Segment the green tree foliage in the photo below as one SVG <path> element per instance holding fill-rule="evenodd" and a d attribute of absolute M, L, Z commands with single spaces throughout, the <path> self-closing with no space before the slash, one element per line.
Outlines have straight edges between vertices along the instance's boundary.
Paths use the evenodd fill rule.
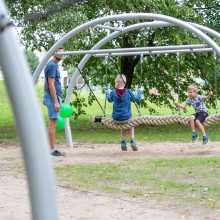
<path fill-rule="evenodd" d="M 25 52 L 27 59 L 30 69 L 31 73 L 33 74 L 39 62 L 39 60 L 35 53 L 30 50 L 31 49 L 26 49 Z"/>
<path fill-rule="evenodd" d="M 123 13 L 153 13 L 162 14 L 175 17 L 183 20 L 202 24 L 217 30 L 220 28 L 218 11 L 220 6 L 219 0 L 115 0 L 108 1 L 104 0 L 76 1 L 63 0 L 56 3 L 51 0 L 40 1 L 40 0 L 11 1 L 7 0 L 11 15 L 17 25 L 22 27 L 22 37 L 21 41 L 33 49 L 43 50 L 47 50 L 61 37 L 79 25 L 92 19 L 104 16 Z M 145 56 L 143 64 L 142 83 L 145 88 L 144 94 L 146 100 L 141 104 L 147 106 L 146 99 L 157 104 L 172 107 L 171 96 L 172 91 L 178 93 L 178 83 L 180 86 L 180 96 L 182 102 L 186 97 L 185 92 L 189 83 L 193 83 L 193 77 L 200 77 L 205 80 L 205 88 L 206 92 L 210 87 L 214 92 L 214 62 L 212 53 L 181 54 L 179 63 L 180 69 L 179 79 L 177 76 L 177 63 L 176 54 L 166 56 L 164 55 Z M 108 43 L 102 48 L 120 48 L 169 45 L 205 43 L 194 35 L 181 28 L 172 26 L 163 28 L 145 28 L 124 34 Z M 123 72 L 127 77 L 127 86 L 132 88 L 140 82 L 140 56 L 127 56 L 122 58 L 112 57 L 109 62 L 108 81 L 113 85 L 114 79 L 118 72 Z M 69 40 L 64 46 L 66 50 L 89 49 L 101 39 L 107 35 L 108 31 L 98 28 L 90 28 Z M 91 79 L 94 85 L 101 85 L 105 86 L 105 59 L 92 57 L 89 61 L 83 71 L 86 76 Z M 71 67 L 76 67 L 83 56 L 73 56 L 65 59 L 65 65 Z M 113 21 L 105 24 L 116 27 L 124 27 L 141 21 L 134 21 L 115 22 Z M 160 95 L 149 94 L 149 90 L 155 87 Z M 217 64 L 217 73 L 220 67 Z M 212 98 L 212 103 L 214 106 L 214 98 Z M 219 80 L 219 73 L 216 78 Z"/>
<path fill-rule="evenodd" d="M 74 107 L 73 110 L 74 108 L 74 119 L 76 119 L 81 115 L 85 115 L 86 113 L 84 109 L 84 108 L 88 106 L 87 105 L 85 102 L 85 98 L 81 96 L 80 92 L 76 90 L 74 90 L 73 93 L 73 97 L 74 97 L 73 101 L 70 102 L 70 105 Z M 65 101 L 65 99 L 67 88 L 66 86 L 63 90 L 62 99 L 63 104 Z"/>
<path fill-rule="evenodd" d="M 193 8 L 194 11 L 199 14 L 203 17 L 203 21 L 205 25 L 218 31 L 220 31 L 220 16 L 219 12 L 220 8 L 220 1 L 218 0 L 206 0 L 208 1 L 201 0 L 203 1 L 195 0 L 188 0 L 184 1 L 184 4 L 191 8 Z"/>

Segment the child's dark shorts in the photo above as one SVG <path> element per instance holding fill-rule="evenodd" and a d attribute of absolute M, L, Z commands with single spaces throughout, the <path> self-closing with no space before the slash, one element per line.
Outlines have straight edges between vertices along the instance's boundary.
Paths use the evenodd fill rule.
<path fill-rule="evenodd" d="M 195 116 L 195 120 L 199 120 L 202 124 L 208 116 L 208 113 L 206 112 L 198 112 L 192 115 L 194 115 Z"/>

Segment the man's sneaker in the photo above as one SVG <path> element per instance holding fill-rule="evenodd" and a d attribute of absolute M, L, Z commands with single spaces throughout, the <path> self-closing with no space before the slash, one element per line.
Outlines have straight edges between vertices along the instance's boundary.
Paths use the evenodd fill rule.
<path fill-rule="evenodd" d="M 203 143 L 203 145 L 208 144 L 209 140 L 207 136 L 204 136 L 203 139 L 202 145 Z"/>
<path fill-rule="evenodd" d="M 127 145 L 125 141 L 122 141 L 121 144 L 121 150 L 123 151 L 127 151 Z"/>
<path fill-rule="evenodd" d="M 137 151 L 138 149 L 137 145 L 136 145 L 135 141 L 130 141 L 130 145 L 133 151 Z"/>
<path fill-rule="evenodd" d="M 192 136 L 192 143 L 195 143 L 197 140 L 197 134 L 196 134 Z"/>
<path fill-rule="evenodd" d="M 51 153 L 52 156 L 65 156 L 65 155 L 61 153 L 61 152 L 57 150 L 53 150 Z"/>

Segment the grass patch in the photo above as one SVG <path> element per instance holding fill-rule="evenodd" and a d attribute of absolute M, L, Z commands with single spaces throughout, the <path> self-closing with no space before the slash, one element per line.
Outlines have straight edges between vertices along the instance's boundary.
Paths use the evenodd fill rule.
<path fill-rule="evenodd" d="M 3 161 L 13 161 L 17 160 L 13 157 L 5 157 L 0 159 Z"/>
<path fill-rule="evenodd" d="M 72 165 L 59 166 L 55 169 L 60 182 L 68 187 L 73 187 L 78 186 L 102 191 L 110 193 L 117 193 L 137 197 L 145 197 L 162 201 L 174 201 L 180 203 L 192 203 L 206 207 L 220 209 L 220 204 L 219 200 L 220 192 L 220 157 L 200 158 L 201 157 L 191 158 L 164 159 L 126 160 L 118 164 L 109 163 Z M 93 116 L 103 114 L 96 103 L 86 109 L 87 115 L 80 117 L 77 121 L 70 117 L 73 140 L 78 141 L 85 141 L 99 143 L 110 143 L 120 140 L 120 136 L 119 131 L 109 129 L 99 124 L 95 124 L 91 121 Z M 135 136 L 138 141 L 153 141 L 157 142 L 170 141 L 189 141 L 191 138 L 190 128 L 180 124 L 173 125 L 153 126 L 140 126 L 135 129 Z M 5 85 L 0 80 L 0 107 L 1 111 L 0 118 L 0 143 L 17 140 L 15 122 L 12 109 L 5 89 Z M 219 141 L 220 122 L 205 129 L 211 141 Z M 47 112 L 46 108 L 42 103 L 42 87 L 37 86 L 36 89 L 45 119 L 45 123 L 47 123 Z M 168 115 L 172 114 L 171 110 L 159 105 L 158 110 L 160 115 Z M 112 104 L 107 104 L 107 117 L 111 117 Z M 56 136 L 61 140 L 65 139 L 64 131 L 59 131 Z M 104 94 L 97 94 L 100 102 L 104 103 Z M 142 116 L 149 114 L 148 109 L 141 109 Z M 139 115 L 133 104 L 132 106 L 133 116 Z M 183 113 L 183 115 L 190 115 L 192 110 L 190 108 L 188 112 Z M 214 114 L 214 109 L 210 109 L 210 114 Z M 4 161 L 10 161 L 10 158 L 5 158 Z M 20 170 L 19 164 L 17 169 Z"/>
<path fill-rule="evenodd" d="M 102 112 L 96 101 L 92 106 L 88 106 L 86 109 L 87 114 L 80 117 L 79 119 L 75 120 L 71 116 L 70 120 L 73 139 L 75 141 L 87 142 L 102 143 L 110 143 L 115 142 L 120 140 L 120 136 L 119 131 L 113 130 L 105 127 L 98 123 L 92 123 L 92 117 L 98 115 L 102 115 Z M 173 124 L 175 125 L 152 126 L 145 125 L 135 128 L 135 138 L 139 141 L 153 141 L 157 142 L 170 141 L 188 141 L 191 139 L 191 135 L 190 128 L 181 124 Z M 17 140 L 17 138 L 15 126 L 15 122 L 12 110 L 7 94 L 5 86 L 4 81 L 0 81 L 0 107 L 1 111 L 0 118 L 0 143 L 9 141 L 10 140 Z M 220 135 L 219 137 L 220 127 L 220 123 L 215 123 L 215 125 L 206 128 L 206 131 L 211 141 L 220 141 Z M 43 111 L 45 120 L 45 124 L 47 124 L 47 111 L 46 107 L 42 103 L 43 87 L 38 85 L 36 87 L 37 96 L 38 94 L 39 103 Z M 163 106 L 156 106 L 153 104 L 149 104 L 155 107 L 159 115 L 171 115 L 173 111 Z M 104 93 L 96 92 L 97 97 L 102 105 L 104 106 L 105 98 Z M 106 113 L 108 117 L 111 117 L 112 107 L 112 103 L 107 103 Z M 57 138 L 64 141 L 65 137 L 64 131 L 58 131 L 57 134 Z M 141 108 L 141 115 L 148 115 L 149 113 L 148 109 Z M 132 103 L 132 108 L 133 116 L 137 116 L 138 114 L 137 110 Z M 182 115 L 190 115 L 193 111 L 191 107 L 187 112 L 182 112 Z M 88 93 L 82 92 L 82 96 L 88 99 Z M 215 110 L 210 108 L 210 114 L 214 114 Z"/>
<path fill-rule="evenodd" d="M 220 197 L 220 157 L 201 158 L 191 157 L 192 158 L 164 159 L 146 159 L 124 160 L 118 164 L 108 163 L 90 164 L 66 165 L 57 167 L 56 171 L 59 181 L 66 186 L 75 188 L 76 187 L 89 188 L 94 190 L 98 190 L 109 193 L 116 193 L 136 197 L 147 197 L 158 200 L 156 201 L 183 203 L 190 203 L 216 209 L 220 209 L 219 195 Z"/>

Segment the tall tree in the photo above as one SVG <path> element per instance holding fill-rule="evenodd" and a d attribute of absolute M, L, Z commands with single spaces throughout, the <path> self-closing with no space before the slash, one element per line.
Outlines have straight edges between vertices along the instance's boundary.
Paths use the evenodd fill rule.
<path fill-rule="evenodd" d="M 29 49 L 26 49 L 25 52 L 27 59 L 30 69 L 31 73 L 33 74 L 35 70 L 36 69 L 39 62 L 39 59 L 36 54 Z"/>
<path fill-rule="evenodd" d="M 181 0 L 113 0 L 109 1 L 101 0 L 79 1 L 69 1 L 65 0 L 55 3 L 51 0 L 42 1 L 38 0 L 12 1 L 7 0 L 11 14 L 16 24 L 22 28 L 21 41 L 26 45 L 34 49 L 43 49 L 48 50 L 58 38 L 62 36 L 77 26 L 92 19 L 103 16 L 123 13 L 134 12 L 155 13 L 169 15 L 187 21 L 203 24 L 218 30 L 220 26 L 216 18 L 219 18 L 218 12 L 219 0 Z M 213 66 L 213 60 L 210 60 L 210 54 L 181 54 L 180 59 L 180 71 L 179 78 L 177 78 L 177 62 L 176 55 L 171 55 L 167 56 L 161 55 L 144 57 L 142 81 L 145 88 L 145 96 L 154 103 L 171 106 L 168 98 L 171 98 L 171 90 L 178 91 L 177 85 L 180 84 L 180 93 L 185 100 L 185 92 L 187 85 L 193 81 L 193 77 L 201 77 L 210 85 L 214 85 Z M 154 29 L 147 28 L 130 32 L 121 36 L 105 45 L 106 48 L 120 48 L 151 46 L 204 43 L 192 34 L 178 27 L 167 27 Z M 127 76 L 127 86 L 131 87 L 138 84 L 140 76 L 138 72 L 140 72 L 140 56 L 128 56 L 119 58 L 112 58 L 109 67 L 109 81 L 112 82 L 117 72 L 116 68 L 113 63 L 117 63 L 117 68 Z M 109 32 L 105 30 L 97 29 L 89 29 L 71 39 L 65 44 L 65 48 L 69 50 L 84 49 L 89 49 Z M 104 59 L 91 58 L 84 72 L 92 79 L 94 84 L 104 84 Z M 106 24 L 116 27 L 124 27 L 128 25 L 136 23 L 138 21 L 127 21 L 123 22 L 109 22 Z M 65 60 L 67 65 L 77 65 L 82 56 L 75 56 Z M 160 95 L 150 95 L 149 90 L 155 87 Z"/>

